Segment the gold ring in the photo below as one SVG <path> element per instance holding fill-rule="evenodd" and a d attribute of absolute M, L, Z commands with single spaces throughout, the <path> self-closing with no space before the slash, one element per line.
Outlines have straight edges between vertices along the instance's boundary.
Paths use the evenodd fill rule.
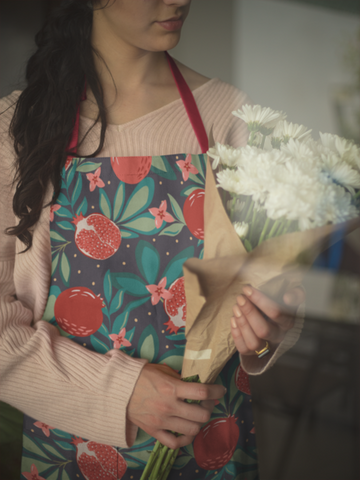
<path fill-rule="evenodd" d="M 259 359 L 266 355 L 270 352 L 269 348 L 269 344 L 267 340 L 264 348 L 259 351 L 254 350 L 256 351 L 255 352 Z"/>

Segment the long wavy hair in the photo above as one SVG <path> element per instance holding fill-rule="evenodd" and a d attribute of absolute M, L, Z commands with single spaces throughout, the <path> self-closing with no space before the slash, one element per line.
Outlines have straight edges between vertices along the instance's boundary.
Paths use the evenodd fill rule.
<path fill-rule="evenodd" d="M 88 157 L 95 157 L 103 148 L 107 123 L 102 87 L 95 68 L 94 55 L 99 55 L 92 46 L 91 41 L 93 10 L 91 2 L 87 0 L 67 0 L 60 3 L 58 7 L 51 13 L 43 27 L 35 37 L 37 49 L 28 62 L 26 70 L 27 86 L 18 99 L 10 127 L 10 134 L 13 138 L 16 156 L 15 193 L 13 200 L 13 211 L 20 220 L 17 225 L 7 229 L 8 235 L 15 235 L 26 245 L 25 252 L 32 246 L 32 228 L 38 221 L 43 208 L 47 188 L 50 183 L 54 186 L 53 203 L 60 193 L 62 168 L 68 155 L 73 153 L 67 151 L 74 125 L 77 111 L 85 87 L 85 79 L 95 98 L 98 106 L 98 116 L 94 123 L 101 122 L 101 132 L 98 148 Z"/>

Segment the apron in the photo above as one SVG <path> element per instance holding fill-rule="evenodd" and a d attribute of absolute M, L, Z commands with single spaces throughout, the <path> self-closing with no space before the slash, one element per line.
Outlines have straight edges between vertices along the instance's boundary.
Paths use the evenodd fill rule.
<path fill-rule="evenodd" d="M 69 159 L 63 169 L 61 192 L 50 213 L 52 272 L 48 302 L 43 318 L 57 327 L 61 333 L 86 348 L 104 354 L 111 349 L 120 349 L 126 354 L 169 366 L 180 372 L 184 353 L 186 310 L 182 264 L 191 257 L 202 258 L 204 237 L 204 192 L 208 143 L 207 136 L 193 96 L 172 58 L 166 53 L 171 71 L 203 153 L 153 156 Z M 210 420 L 201 430 L 192 444 L 182 448 L 168 479 L 254 480 L 258 478 L 256 448 L 248 377 L 239 365 L 239 354 L 234 354 L 216 381 L 227 387 L 227 393 L 216 406 Z M 129 449 L 115 447 L 80 438 L 25 416 L 23 436 L 22 479 L 71 480 L 123 480 L 139 479 L 156 440 L 140 429 L 135 444 Z M 78 114 L 70 147 L 77 146 L 79 119 Z"/>

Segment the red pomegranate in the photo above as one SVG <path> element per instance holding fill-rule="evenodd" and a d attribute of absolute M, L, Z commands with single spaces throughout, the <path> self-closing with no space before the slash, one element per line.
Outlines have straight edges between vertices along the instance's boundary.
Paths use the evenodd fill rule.
<path fill-rule="evenodd" d="M 104 307 L 103 300 L 100 295 L 96 296 L 91 290 L 85 287 L 73 287 L 62 292 L 57 298 L 55 302 L 54 309 L 55 318 L 60 328 L 69 334 L 80 337 L 85 337 L 91 335 L 97 331 L 102 324 L 103 318 L 102 308 Z"/>
<path fill-rule="evenodd" d="M 125 183 L 130 184 L 136 184 L 143 180 L 147 175 L 150 170 L 152 161 L 152 156 L 133 156 L 131 157 L 111 157 L 111 165 L 115 174 L 119 179 Z"/>
<path fill-rule="evenodd" d="M 119 248 L 121 241 L 121 234 L 119 229 L 116 224 L 104 215 L 99 213 L 94 213 L 84 218 L 81 212 L 79 217 L 77 214 L 73 219 L 72 223 L 76 224 L 75 238 L 75 242 L 79 250 L 85 255 L 91 258 L 99 260 L 104 260 L 112 256 Z"/>
<path fill-rule="evenodd" d="M 183 211 L 184 216 L 186 224 L 190 231 L 196 238 L 200 239 L 204 239 L 204 202 L 205 190 L 201 189 L 196 189 L 188 196 L 184 204 Z"/>
<path fill-rule="evenodd" d="M 85 441 L 80 438 L 74 437 L 71 443 L 76 445 L 77 452 L 76 456 L 79 469 L 86 480 L 118 480 L 122 478 L 126 471 L 127 467 L 126 461 L 118 451 L 112 446 L 97 443 L 93 441 Z"/>
<path fill-rule="evenodd" d="M 236 448 L 239 436 L 239 428 L 233 415 L 225 418 L 214 419 L 205 426 L 201 430 L 194 440 L 194 454 L 197 464 L 202 468 L 206 470 L 214 470 L 219 469 L 228 463 L 233 455 Z"/>
<path fill-rule="evenodd" d="M 178 331 L 181 327 L 185 327 L 186 317 L 186 303 L 184 283 L 184 277 L 182 277 L 173 282 L 169 289 L 173 296 L 169 299 L 164 299 L 164 308 L 170 320 L 164 323 L 169 331 L 170 334 L 179 332 Z"/>
<path fill-rule="evenodd" d="M 249 375 L 245 372 L 241 366 L 242 365 L 239 365 L 235 373 L 235 380 L 236 386 L 238 390 L 246 394 L 251 395 L 249 379 Z"/>

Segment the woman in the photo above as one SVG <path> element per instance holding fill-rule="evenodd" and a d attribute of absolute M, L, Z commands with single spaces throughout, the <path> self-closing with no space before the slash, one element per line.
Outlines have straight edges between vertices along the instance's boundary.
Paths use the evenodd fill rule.
<path fill-rule="evenodd" d="M 102 0 L 91 2 L 65 1 L 37 36 L 38 49 L 29 62 L 27 70 L 28 86 L 21 95 L 17 91 L 2 101 L 1 282 L 2 303 L 1 358 L 2 399 L 26 413 L 24 423 L 23 478 L 116 478 L 139 478 L 155 438 L 172 448 L 183 447 L 170 479 L 182 474 L 187 478 L 256 478 L 256 457 L 249 391 L 243 387 L 238 354 L 229 362 L 215 385 L 186 384 L 178 379 L 184 343 L 185 304 L 181 267 L 186 258 L 203 254 L 202 207 L 207 133 L 213 124 L 215 139 L 237 146 L 246 142 L 246 128 L 229 114 L 249 101 L 244 94 L 217 79 L 211 80 L 178 63 L 164 53 L 177 45 L 191 0 Z M 280 307 L 255 289 L 249 288 L 234 307 L 233 335 L 245 369 L 256 374 L 268 367 L 294 342 L 298 332 L 292 317 L 281 313 Z M 300 290 L 287 292 L 287 303 L 297 305 L 303 299 Z M 209 452 L 201 426 L 211 427 L 214 448 Z M 269 344 L 270 354 L 259 359 L 255 352 L 263 350 Z M 183 403 L 184 398 L 202 401 L 200 405 Z M 16 166 L 15 187 L 10 187 Z"/>

